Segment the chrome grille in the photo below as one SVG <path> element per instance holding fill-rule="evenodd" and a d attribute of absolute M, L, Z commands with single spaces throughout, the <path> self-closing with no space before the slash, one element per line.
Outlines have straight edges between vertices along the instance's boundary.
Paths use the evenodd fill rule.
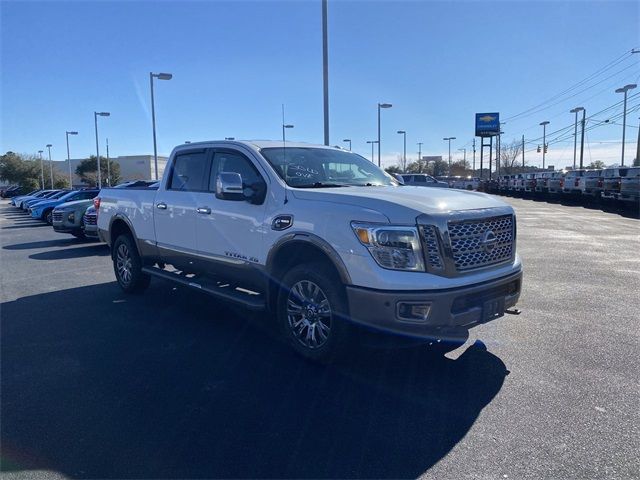
<path fill-rule="evenodd" d="M 85 213 L 83 220 L 85 225 L 96 225 L 97 223 L 97 217 L 95 214 L 91 214 Z"/>
<path fill-rule="evenodd" d="M 54 210 L 52 214 L 52 220 L 55 222 L 61 222 L 62 220 L 63 215 L 62 212 L 61 212 Z"/>
<path fill-rule="evenodd" d="M 455 266 L 457 271 L 464 271 L 489 266 L 507 261 L 512 258 L 514 245 L 514 228 L 512 215 L 505 215 L 496 217 L 473 220 L 468 220 L 448 222 L 449 237 Z M 485 245 L 484 240 L 487 232 L 492 232 L 495 236 L 495 241 L 492 248 Z"/>
<path fill-rule="evenodd" d="M 431 225 L 420 226 L 421 235 L 425 251 L 425 257 L 429 271 L 438 270 L 443 270 L 444 266 L 440 251 L 439 244 L 435 227 Z"/>

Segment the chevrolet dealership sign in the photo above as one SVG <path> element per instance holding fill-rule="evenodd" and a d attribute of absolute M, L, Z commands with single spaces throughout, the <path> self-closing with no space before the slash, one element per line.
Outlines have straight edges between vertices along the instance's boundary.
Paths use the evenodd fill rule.
<path fill-rule="evenodd" d="M 475 128 L 475 135 L 481 137 L 488 137 L 498 135 L 500 131 L 499 113 L 477 113 L 475 119 L 476 117 Z"/>

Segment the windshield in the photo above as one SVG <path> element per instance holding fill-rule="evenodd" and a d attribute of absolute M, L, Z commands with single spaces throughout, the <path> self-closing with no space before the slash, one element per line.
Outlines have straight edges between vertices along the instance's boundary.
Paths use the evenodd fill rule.
<path fill-rule="evenodd" d="M 54 198 L 56 198 L 62 200 L 70 200 L 74 198 L 77 194 L 79 192 L 73 191 L 69 192 L 60 192 L 65 194 L 62 195 Z"/>
<path fill-rule="evenodd" d="M 52 199 L 59 199 L 69 193 L 68 191 L 60 191 L 47 198 Z"/>
<path fill-rule="evenodd" d="M 278 174 L 289 186 L 301 188 L 309 187 L 362 186 L 400 185 L 400 183 L 371 162 L 356 154 L 335 149 L 306 147 L 271 147 L 260 150 L 262 154 Z"/>

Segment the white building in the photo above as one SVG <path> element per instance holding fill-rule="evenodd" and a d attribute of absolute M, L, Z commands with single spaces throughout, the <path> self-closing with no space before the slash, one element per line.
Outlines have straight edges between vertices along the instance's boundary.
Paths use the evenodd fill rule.
<path fill-rule="evenodd" d="M 118 163 L 120 167 L 120 182 L 132 180 L 147 180 L 155 178 L 155 172 L 154 159 L 153 155 L 130 155 L 110 158 L 112 163 Z M 53 168 L 61 175 L 68 179 L 69 171 L 69 163 L 65 160 L 63 161 L 53 161 Z M 78 187 L 85 186 L 80 179 L 75 173 L 76 168 L 83 159 L 70 159 L 73 180 L 73 185 Z M 167 161 L 167 157 L 158 156 L 158 178 L 162 177 Z M 45 167 L 47 167 L 47 163 L 45 160 Z"/>

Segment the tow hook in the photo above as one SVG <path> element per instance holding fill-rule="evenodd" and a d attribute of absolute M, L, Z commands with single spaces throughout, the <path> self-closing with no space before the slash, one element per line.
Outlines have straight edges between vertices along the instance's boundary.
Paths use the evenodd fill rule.
<path fill-rule="evenodd" d="M 519 315 L 521 314 L 521 310 L 516 308 L 512 309 L 509 309 L 505 310 L 505 313 L 513 315 Z"/>

